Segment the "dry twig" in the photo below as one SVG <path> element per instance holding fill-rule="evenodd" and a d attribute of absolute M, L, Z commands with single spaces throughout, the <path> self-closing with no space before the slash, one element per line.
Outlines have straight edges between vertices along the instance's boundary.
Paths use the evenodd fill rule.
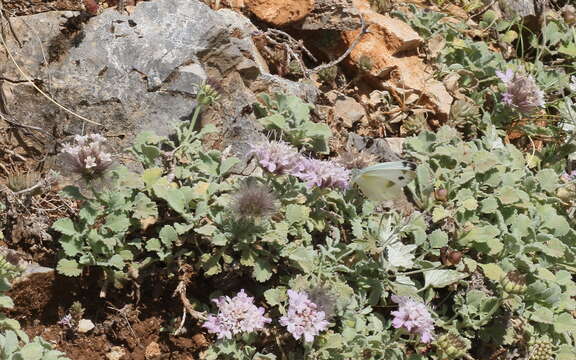
<path fill-rule="evenodd" d="M 193 319 L 205 321 L 207 318 L 205 314 L 201 312 L 195 310 L 186 295 L 187 287 L 190 282 L 190 278 L 192 277 L 192 270 L 189 265 L 182 265 L 180 269 L 181 273 L 180 277 L 180 281 L 175 290 L 173 296 L 179 295 L 181 301 L 183 305 L 183 316 L 180 325 L 174 334 L 176 335 L 180 334 L 184 326 L 186 318 L 186 313 L 188 313 Z"/>
<path fill-rule="evenodd" d="M 368 33 L 368 30 L 363 16 L 360 14 L 361 24 L 361 28 L 359 33 L 350 46 L 340 57 L 326 64 L 322 64 L 308 71 L 308 75 L 319 72 L 320 71 L 329 68 L 338 64 L 341 62 L 350 54 L 360 41 L 364 35 Z"/>

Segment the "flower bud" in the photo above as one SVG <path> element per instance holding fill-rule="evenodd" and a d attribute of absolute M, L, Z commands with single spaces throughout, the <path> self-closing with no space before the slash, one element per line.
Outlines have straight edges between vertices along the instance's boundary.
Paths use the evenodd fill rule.
<path fill-rule="evenodd" d="M 527 289 L 526 281 L 525 276 L 520 273 L 516 271 L 513 271 L 506 274 L 501 280 L 501 284 L 505 292 L 509 294 L 523 294 Z"/>
<path fill-rule="evenodd" d="M 559 188 L 558 187 L 556 194 L 558 198 L 565 202 L 569 202 L 570 200 L 574 198 L 574 191 L 569 188 L 570 187 L 564 186 Z"/>
<path fill-rule="evenodd" d="M 447 190 L 443 188 L 439 188 L 434 191 L 434 195 L 436 200 L 442 202 L 446 202 L 448 199 L 448 192 Z"/>
<path fill-rule="evenodd" d="M 436 345 L 439 351 L 443 356 L 444 359 L 457 359 L 463 357 L 467 352 L 470 347 L 470 342 L 457 334 L 453 332 L 448 333 L 444 334 L 436 341 Z"/>
<path fill-rule="evenodd" d="M 554 360 L 554 352 L 552 343 L 547 339 L 539 339 L 530 345 L 529 349 L 530 359 L 533 360 Z"/>

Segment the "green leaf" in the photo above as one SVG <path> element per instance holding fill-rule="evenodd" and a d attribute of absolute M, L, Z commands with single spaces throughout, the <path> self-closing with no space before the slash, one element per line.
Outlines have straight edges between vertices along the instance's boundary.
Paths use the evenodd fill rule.
<path fill-rule="evenodd" d="M 117 215 L 115 214 L 111 214 L 106 217 L 106 221 L 104 226 L 110 230 L 115 233 L 125 233 L 130 226 L 130 221 L 128 217 L 124 214 Z"/>
<path fill-rule="evenodd" d="M 14 303 L 12 299 L 8 296 L 0 296 L 0 308 L 4 308 L 11 309 L 14 307 Z"/>
<path fill-rule="evenodd" d="M 109 260 L 109 264 L 115 267 L 119 270 L 125 269 L 124 268 L 125 264 L 124 260 L 122 256 L 118 254 L 114 254 Z"/>
<path fill-rule="evenodd" d="M 209 236 L 213 235 L 217 228 L 216 226 L 209 224 L 207 224 L 193 230 L 195 231 L 195 232 L 202 235 Z"/>
<path fill-rule="evenodd" d="M 269 261 L 261 257 L 257 257 L 253 266 L 253 277 L 259 282 L 264 282 L 270 279 L 273 274 L 272 267 Z"/>
<path fill-rule="evenodd" d="M 79 212 L 79 215 L 80 219 L 84 220 L 87 224 L 92 225 L 93 225 L 98 216 L 99 213 L 97 209 L 93 208 L 90 204 L 85 204 Z"/>
<path fill-rule="evenodd" d="M 493 281 L 500 281 L 505 274 L 505 273 L 499 265 L 492 263 L 488 263 L 490 264 L 480 264 L 480 267 L 481 266 L 485 276 L 489 279 Z"/>
<path fill-rule="evenodd" d="M 459 239 L 459 243 L 464 246 L 467 246 L 471 242 L 486 243 L 488 240 L 496 238 L 500 233 L 499 229 L 492 225 L 488 225 L 484 226 L 479 226 L 475 227 Z"/>
<path fill-rule="evenodd" d="M 559 334 L 572 333 L 576 333 L 576 320 L 573 316 L 568 313 L 564 312 L 559 315 L 555 318 L 554 324 L 553 324 L 555 332 Z"/>
<path fill-rule="evenodd" d="M 259 119 L 257 120 L 266 128 L 272 130 L 287 130 L 288 128 L 287 123 L 286 125 L 286 120 L 282 115 L 278 114 L 274 114 L 274 115 L 267 116 Z"/>
<path fill-rule="evenodd" d="M 299 223 L 303 223 L 307 221 L 309 217 L 310 213 L 310 208 L 302 205 L 291 204 L 286 207 L 286 219 L 290 224 Z"/>
<path fill-rule="evenodd" d="M 37 343 L 30 343 L 26 345 L 19 351 L 19 353 L 23 360 L 38 360 L 42 359 L 43 355 L 44 349 L 41 344 Z"/>
<path fill-rule="evenodd" d="M 154 202 L 147 196 L 141 192 L 136 195 L 134 200 L 133 211 L 133 216 L 138 219 L 145 219 L 151 217 L 158 217 L 158 211 L 156 203 Z"/>
<path fill-rule="evenodd" d="M 289 253 L 288 258 L 292 260 L 298 264 L 302 269 L 306 273 L 310 273 L 313 269 L 314 262 L 316 255 L 316 253 L 313 248 L 300 246 Z"/>
<path fill-rule="evenodd" d="M 455 270 L 429 270 L 424 272 L 425 286 L 426 288 L 431 287 L 438 288 L 442 288 L 452 284 L 458 281 L 467 277 L 468 275 Z"/>
<path fill-rule="evenodd" d="M 60 244 L 62 247 L 66 255 L 71 257 L 75 256 L 81 252 L 82 250 L 82 244 L 80 240 L 74 237 L 70 236 L 62 236 L 59 240 Z"/>
<path fill-rule="evenodd" d="M 516 189 L 510 186 L 503 186 L 498 192 L 498 196 L 497 196 L 501 203 L 505 205 L 512 204 L 517 202 L 520 201 L 520 197 L 518 194 Z"/>
<path fill-rule="evenodd" d="M 240 159 L 239 159 L 235 157 L 229 157 L 231 158 L 227 158 L 221 162 L 219 171 L 220 175 L 224 175 L 225 174 L 234 166 L 240 162 Z"/>
<path fill-rule="evenodd" d="M 186 198 L 182 192 L 174 188 L 167 184 L 157 183 L 153 188 L 155 194 L 162 199 L 166 201 L 171 208 L 181 214 L 185 214 L 186 204 Z"/>
<path fill-rule="evenodd" d="M 467 199 L 462 202 L 462 206 L 467 210 L 472 211 L 477 209 L 478 205 L 477 201 L 473 198 L 468 198 L 470 199 Z"/>
<path fill-rule="evenodd" d="M 433 209 L 432 214 L 432 222 L 436 223 L 437 222 L 451 215 L 449 211 L 448 211 L 444 208 L 440 206 L 437 206 Z"/>
<path fill-rule="evenodd" d="M 268 304 L 273 307 L 279 305 L 288 299 L 287 298 L 286 292 L 287 288 L 285 287 L 280 286 L 275 288 L 269 289 L 264 292 L 264 296 Z"/>
<path fill-rule="evenodd" d="M 69 186 L 64 187 L 61 192 L 65 196 L 72 198 L 76 200 L 89 200 L 83 195 L 82 195 L 78 187 L 69 185 Z"/>
<path fill-rule="evenodd" d="M 541 187 L 546 191 L 550 192 L 554 192 L 558 186 L 558 181 L 559 177 L 554 170 L 550 169 L 545 169 L 537 172 L 536 178 L 540 184 Z"/>
<path fill-rule="evenodd" d="M 141 177 L 147 189 L 149 189 L 153 187 L 160 179 L 164 170 L 161 168 L 156 167 L 157 168 L 151 168 L 144 170 Z"/>
<path fill-rule="evenodd" d="M 162 250 L 162 246 L 160 240 L 156 238 L 151 238 L 153 239 L 149 239 L 146 243 L 146 250 L 151 251 L 157 252 L 161 250 Z"/>
<path fill-rule="evenodd" d="M 499 206 L 498 201 L 493 197 L 489 197 L 481 201 L 481 206 L 480 210 L 482 213 L 489 214 L 493 213 L 498 210 Z"/>
<path fill-rule="evenodd" d="M 165 225 L 160 231 L 159 233 L 159 237 L 163 244 L 169 249 L 178 241 L 178 235 L 176 231 L 173 226 L 169 225 Z"/>
<path fill-rule="evenodd" d="M 436 249 L 441 248 L 448 245 L 448 235 L 443 231 L 439 229 L 435 229 L 429 236 L 428 234 L 428 239 L 431 247 Z"/>
<path fill-rule="evenodd" d="M 573 58 L 576 58 L 576 43 L 572 42 L 567 46 L 563 45 L 559 47 L 557 51 L 562 54 L 566 55 Z"/>
<path fill-rule="evenodd" d="M 549 309 L 548 308 L 539 306 L 537 310 L 533 312 L 531 316 L 531 320 L 542 323 L 549 324 L 553 324 L 554 322 L 554 313 Z"/>
<path fill-rule="evenodd" d="M 52 228 L 61 233 L 67 235 L 71 236 L 77 234 L 73 221 L 69 218 L 63 218 L 59 219 L 53 223 Z"/>
<path fill-rule="evenodd" d="M 63 259 L 62 259 L 58 262 L 57 267 L 57 271 L 62 274 L 66 276 L 73 277 L 81 275 L 82 271 L 78 264 L 75 260 Z"/>

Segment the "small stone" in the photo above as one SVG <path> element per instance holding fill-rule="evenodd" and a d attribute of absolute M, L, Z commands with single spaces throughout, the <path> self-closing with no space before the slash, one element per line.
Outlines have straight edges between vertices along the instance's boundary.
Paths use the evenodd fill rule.
<path fill-rule="evenodd" d="M 92 330 L 95 326 L 93 322 L 91 320 L 87 319 L 81 319 L 78 324 L 77 328 L 77 332 L 82 333 L 86 333 Z"/>
<path fill-rule="evenodd" d="M 334 113 L 335 119 L 341 121 L 344 127 L 351 128 L 356 122 L 361 120 L 366 114 L 364 107 L 351 97 L 342 97 L 336 100 L 334 108 Z"/>
<path fill-rule="evenodd" d="M 199 333 L 192 336 L 192 340 L 194 341 L 197 346 L 203 348 L 208 346 L 209 344 L 206 338 L 203 334 Z"/>
<path fill-rule="evenodd" d="M 109 360 L 120 360 L 125 354 L 125 350 L 123 347 L 119 346 L 113 346 L 110 351 L 110 352 L 106 354 L 106 358 Z"/>
<path fill-rule="evenodd" d="M 400 155 L 402 154 L 403 144 L 404 144 L 405 138 L 396 137 L 391 137 L 387 138 L 384 138 L 384 141 L 388 144 L 390 148 L 395 154 Z"/>
<path fill-rule="evenodd" d="M 145 358 L 148 360 L 148 359 L 152 359 L 160 355 L 161 355 L 161 350 L 159 344 L 153 341 L 148 344 L 148 345 L 145 350 Z"/>

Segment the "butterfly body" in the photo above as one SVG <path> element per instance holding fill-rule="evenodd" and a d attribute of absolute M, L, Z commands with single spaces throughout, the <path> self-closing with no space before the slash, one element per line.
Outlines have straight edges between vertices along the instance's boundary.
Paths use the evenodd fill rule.
<path fill-rule="evenodd" d="M 367 198 L 374 201 L 392 200 L 398 197 L 402 194 L 402 188 L 415 178 L 415 164 L 405 161 L 400 161 L 396 162 L 389 162 L 377 164 L 360 170 L 353 178 L 351 183 L 356 184 Z"/>

